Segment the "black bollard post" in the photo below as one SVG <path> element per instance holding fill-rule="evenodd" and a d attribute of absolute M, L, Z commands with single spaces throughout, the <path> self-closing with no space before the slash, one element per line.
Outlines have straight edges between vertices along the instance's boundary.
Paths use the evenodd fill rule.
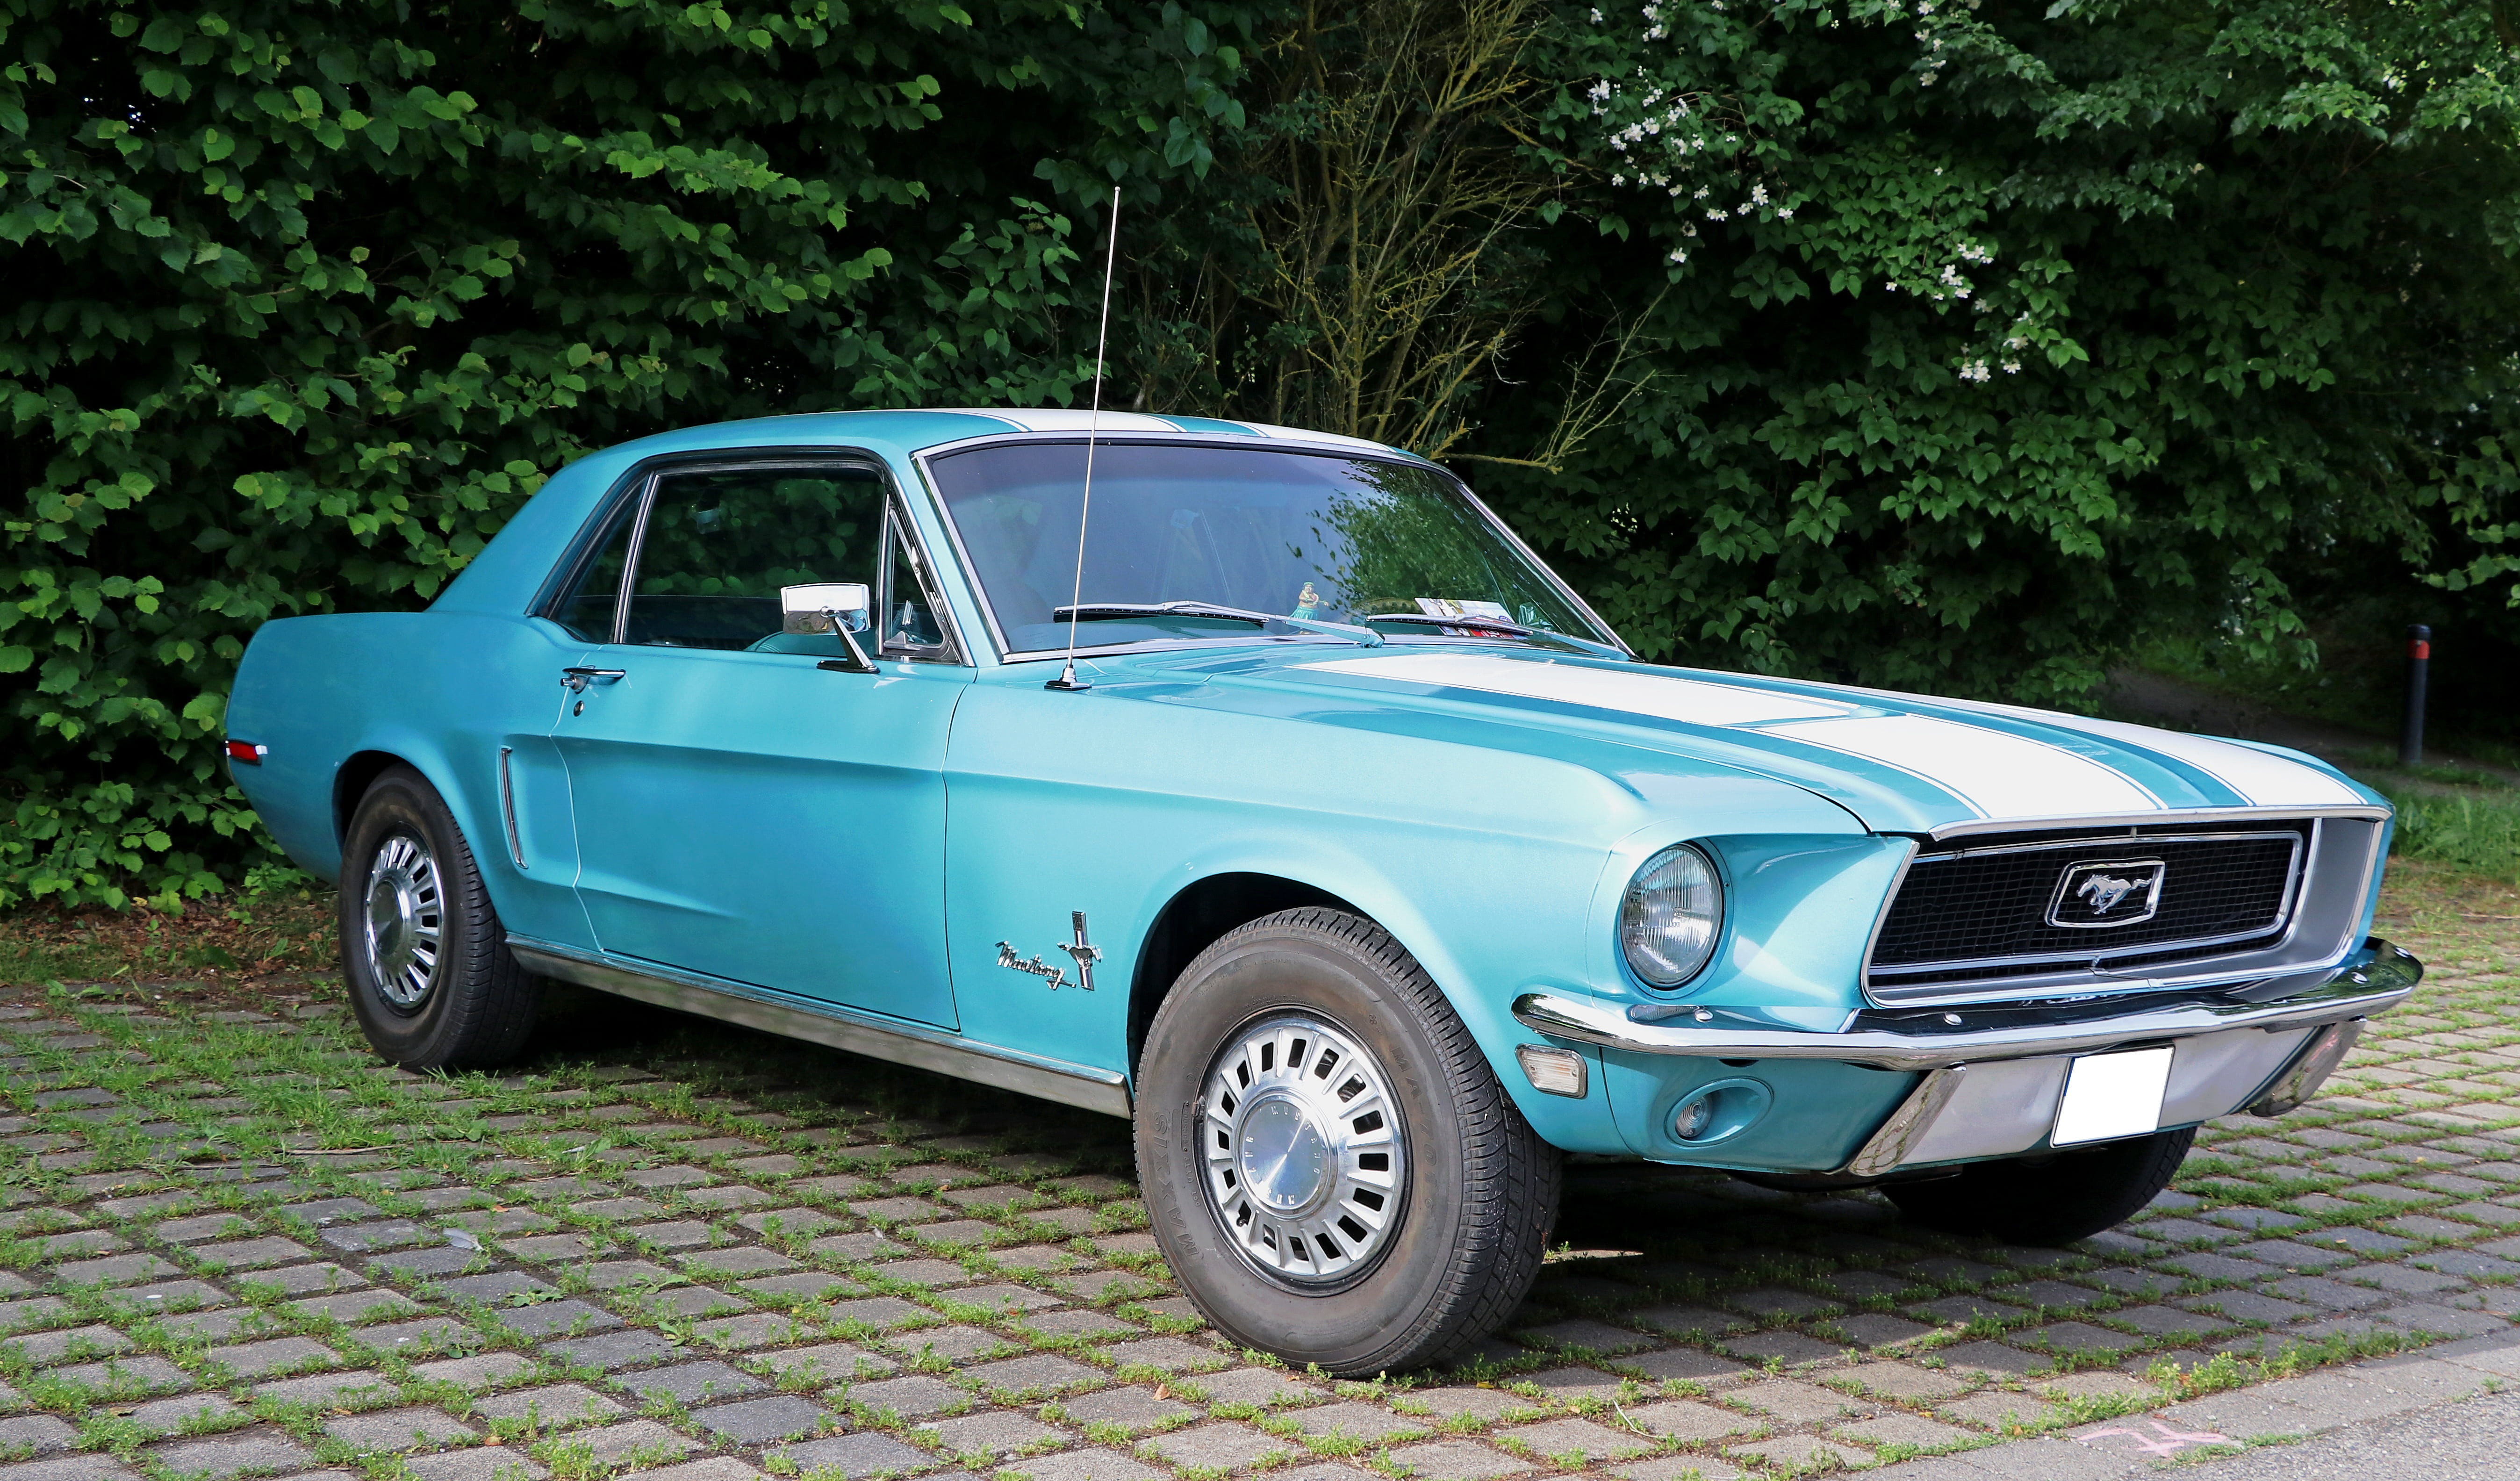
<path fill-rule="evenodd" d="M 2411 768 L 2422 765 L 2425 715 L 2430 649 L 2430 628 L 2416 623 L 2408 628 L 2408 662 L 2400 751 L 2401 767 Z"/>

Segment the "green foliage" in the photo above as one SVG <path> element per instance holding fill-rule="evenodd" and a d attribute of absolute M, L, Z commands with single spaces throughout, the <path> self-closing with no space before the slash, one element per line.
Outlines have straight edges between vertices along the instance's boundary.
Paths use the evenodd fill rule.
<path fill-rule="evenodd" d="M 0 465 L 16 497 L 0 553 L 0 697 L 12 719 L 0 901 L 108 902 L 205 893 L 259 854 L 250 814 L 217 769 L 226 686 L 247 638 L 269 616 L 424 604 L 552 471 L 582 452 L 668 426 L 786 411 L 927 402 L 1065 402 L 1086 376 L 1068 292 L 1079 202 L 1096 207 L 1123 180 L 1149 205 L 1210 167 L 1212 130 L 1240 121 L 1231 93 L 1248 22 L 1233 5 L 911 0 L 850 8 L 814 0 L 208 3 L 164 8 L 97 0 L 0 0 L 0 259 L 14 288 L 0 343 Z"/>
<path fill-rule="evenodd" d="M 2507 788 L 2477 790 L 2419 789 L 2402 785 L 2382 785 L 2398 811 L 2391 852 L 2438 862 L 2453 868 L 2504 879 L 2520 880 L 2520 795 Z"/>
<path fill-rule="evenodd" d="M 1664 4 L 1561 12 L 1562 88 L 1551 125 L 1572 206 L 1554 238 L 1560 328 L 1517 358 L 1536 380 L 1618 333 L 1641 330 L 1643 352 L 1620 366 L 1622 416 L 1555 476 L 1500 471 L 1485 480 L 1635 643 L 1660 656 L 1956 693 L 2085 704 L 2107 660 L 2149 633 L 2216 633 L 2261 656 L 2304 649 L 2290 569 L 2350 551 L 2385 566 L 2415 562 L 2449 585 L 2506 581 L 2520 292 L 2511 255 L 2520 184 L 2520 74 L 2493 7 L 2446 0 L 1778 0 L 1723 6 Z M 1545 444 L 1550 409 L 1499 395 L 1488 416 L 1487 451 Z M 1576 406 L 1585 387 L 1559 381 L 1559 407 Z"/>

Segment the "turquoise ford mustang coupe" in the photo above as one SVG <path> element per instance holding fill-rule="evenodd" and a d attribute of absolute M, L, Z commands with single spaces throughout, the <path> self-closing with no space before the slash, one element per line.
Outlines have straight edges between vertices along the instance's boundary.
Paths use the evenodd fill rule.
<path fill-rule="evenodd" d="M 1496 1327 L 1526 1294 L 1552 1229 L 1563 1150 L 1707 1167 L 1788 1189 L 1878 1186 L 1912 1220 L 2027 1242 L 2071 1240 L 2117 1223 L 2164 1188 L 2206 1119 L 2297 1106 L 2422 969 L 2369 931 L 2392 814 L 2383 799 L 2305 755 L 2071 715 L 1645 664 L 1448 471 L 1404 452 L 1340 436 L 1184 417 L 925 410 L 800 416 L 677 431 L 583 458 L 556 476 L 425 612 L 300 617 L 264 626 L 244 658 L 228 718 L 233 774 L 292 858 L 340 881 L 341 937 L 355 1011 L 379 1053 L 407 1066 L 487 1065 L 518 1050 L 547 980 L 577 984 L 1134 1119 L 1144 1194 L 1158 1240 L 1195 1306 L 1235 1340 L 1348 1375 L 1434 1362 Z"/>

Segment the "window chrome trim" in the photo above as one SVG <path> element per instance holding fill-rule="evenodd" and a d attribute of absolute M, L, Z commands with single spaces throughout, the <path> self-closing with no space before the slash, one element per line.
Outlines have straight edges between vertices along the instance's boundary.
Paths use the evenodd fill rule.
<path fill-rule="evenodd" d="M 1538 571 L 1547 585 L 1591 622 L 1601 637 L 1634 658 L 1635 651 L 1544 561 L 1456 474 L 1436 463 L 1394 449 L 1239 433 L 1182 431 L 1166 433 L 1133 430 L 1093 436 L 1097 446 L 1154 445 L 1225 446 L 1240 450 L 1281 452 L 1392 464 L 1430 471 L 1451 482 L 1476 513 Z M 1017 430 L 977 435 L 923 448 L 909 455 L 926 486 L 932 509 L 946 532 L 968 591 L 980 612 L 1000 663 L 1031 662 L 1065 658 L 1068 650 L 1012 650 L 930 466 L 933 459 L 1003 443 L 1085 445 L 1086 432 Z M 1077 657 L 1252 643 L 1250 636 L 1238 634 L 1209 639 L 1169 638 L 1075 649 Z M 1306 634 L 1306 641 L 1338 642 Z M 1462 640 L 1435 638 L 1436 643 L 1456 643 Z"/>
<path fill-rule="evenodd" d="M 515 866 L 521 872 L 527 871 L 528 867 L 522 855 L 515 802 L 511 764 L 514 747 L 503 745 L 498 748 L 498 778 L 502 812 L 506 837 Z"/>

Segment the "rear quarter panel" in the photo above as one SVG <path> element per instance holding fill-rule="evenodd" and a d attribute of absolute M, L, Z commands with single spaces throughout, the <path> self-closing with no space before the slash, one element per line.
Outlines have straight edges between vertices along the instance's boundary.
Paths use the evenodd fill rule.
<path fill-rule="evenodd" d="M 229 704 L 227 734 L 270 748 L 261 766 L 234 768 L 240 785 L 291 859 L 322 878 L 339 877 L 343 830 L 358 798 L 340 795 L 344 765 L 365 754 L 382 753 L 409 763 L 438 790 L 465 835 L 504 922 L 511 930 L 575 944 L 588 938 L 574 890 L 576 856 L 565 780 L 549 738 L 561 702 L 560 668 L 579 660 L 587 647 L 548 620 L 464 612 L 333 614 L 266 623 L 248 647 Z M 517 805 L 518 850 L 510 850 L 500 799 L 500 748 L 507 747 Z"/>

